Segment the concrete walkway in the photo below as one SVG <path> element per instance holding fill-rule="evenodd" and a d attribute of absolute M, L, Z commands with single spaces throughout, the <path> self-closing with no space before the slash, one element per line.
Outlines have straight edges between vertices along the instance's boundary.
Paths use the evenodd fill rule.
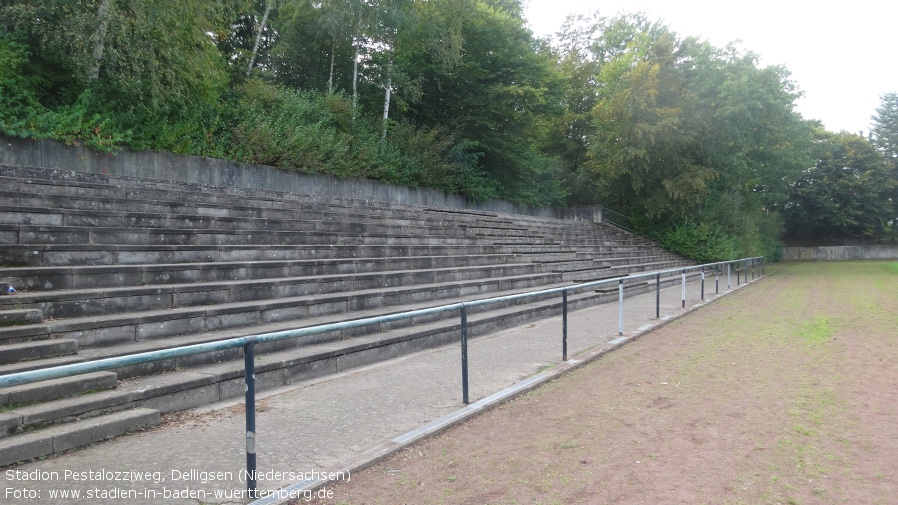
<path fill-rule="evenodd" d="M 561 317 L 555 317 L 476 339 L 469 343 L 470 402 L 479 402 L 465 407 L 462 400 L 459 346 L 455 345 L 420 353 L 258 395 L 256 442 L 258 457 L 258 489 L 264 493 L 287 487 L 295 498 L 307 496 L 315 481 L 332 477 L 328 472 L 357 469 L 431 433 L 540 383 L 589 357 L 627 341 L 618 337 L 618 303 L 611 303 L 569 314 L 569 357 L 575 358 L 566 365 L 551 368 L 561 362 Z M 242 472 L 245 468 L 245 433 L 243 405 L 235 402 L 171 415 L 161 427 L 104 442 L 73 452 L 3 470 L 0 475 L 4 503 L 126 503 L 145 504 L 249 503 Z M 661 295 L 661 321 L 655 319 L 655 292 L 627 298 L 624 305 L 625 337 L 632 338 L 665 321 L 703 304 L 698 282 L 687 285 L 687 310 L 681 309 L 681 286 L 664 289 Z M 716 296 L 714 278 L 707 279 L 706 302 Z M 285 503 L 289 500 L 267 496 L 256 503 Z M 726 277 L 720 279 L 720 295 L 726 294 Z M 330 487 L 318 481 L 317 492 L 327 492 Z"/>

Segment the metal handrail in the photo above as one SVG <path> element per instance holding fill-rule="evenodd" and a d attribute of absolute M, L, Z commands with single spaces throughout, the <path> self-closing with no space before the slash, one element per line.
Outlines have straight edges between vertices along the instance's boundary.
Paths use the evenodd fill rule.
<path fill-rule="evenodd" d="M 624 284 L 631 280 L 652 277 L 656 278 L 656 318 L 660 318 L 660 280 L 662 275 L 680 273 L 682 277 L 682 304 L 685 308 L 686 294 L 686 272 L 701 270 L 702 279 L 701 298 L 705 293 L 705 271 L 712 267 L 719 277 L 721 270 L 719 266 L 726 265 L 728 289 L 731 285 L 731 269 L 733 265 L 744 264 L 743 269 L 736 267 L 737 283 L 741 283 L 740 273 L 748 282 L 748 269 L 754 279 L 756 263 L 760 265 L 763 277 L 764 257 L 753 257 L 743 259 L 689 266 L 599 280 L 560 287 L 438 306 L 410 311 L 276 332 L 248 336 L 85 362 L 17 373 L 0 376 L 0 388 L 112 369 L 132 365 L 241 347 L 244 349 L 244 377 L 246 384 L 246 428 L 247 487 L 250 492 L 256 492 L 255 429 L 255 386 L 254 349 L 256 344 L 291 339 L 333 331 L 348 329 L 458 310 L 461 320 L 462 380 L 463 402 L 469 404 L 467 362 L 467 308 L 555 294 L 562 294 L 562 359 L 567 362 L 567 293 L 590 289 L 604 284 L 619 283 L 619 334 L 623 335 L 623 316 Z"/>
<path fill-rule="evenodd" d="M 637 230 L 631 219 L 627 216 L 616 211 L 603 207 L 602 210 L 602 221 L 610 224 L 622 229 L 649 239 L 657 243 L 662 243 L 663 233 L 659 230 L 652 227 L 641 227 Z"/>
<path fill-rule="evenodd" d="M 763 260 L 763 256 L 663 270 L 599 280 L 562 287 L 482 299 L 432 307 L 410 311 L 276 332 L 240 337 L 218 341 L 147 352 L 16 373 L 0 376 L 0 388 L 112 369 L 132 365 L 246 346 L 250 339 L 256 343 L 264 343 L 309 336 L 332 331 L 343 330 L 457 310 L 463 307 L 472 307 L 561 293 L 567 291 L 580 291 L 600 285 L 641 278 L 713 267 L 718 265 L 733 264 L 745 261 Z"/>

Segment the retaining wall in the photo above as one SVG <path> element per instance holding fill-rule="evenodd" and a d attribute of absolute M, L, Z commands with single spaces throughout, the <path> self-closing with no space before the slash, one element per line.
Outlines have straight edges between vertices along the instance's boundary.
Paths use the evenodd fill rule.
<path fill-rule="evenodd" d="M 844 260 L 875 259 L 898 259 L 898 245 L 868 245 L 866 246 L 832 246 L 810 247 L 785 247 L 783 253 L 783 261 Z"/>
<path fill-rule="evenodd" d="M 353 177 L 341 178 L 328 174 L 309 174 L 275 167 L 163 152 L 122 150 L 115 154 L 100 153 L 81 146 L 68 146 L 55 141 L 43 139 L 24 139 L 0 136 L 0 164 L 65 170 L 149 179 L 182 182 L 218 187 L 237 187 L 253 189 L 283 191 L 302 195 L 327 196 L 377 202 L 456 209 L 467 209 L 551 217 L 564 217 L 551 209 L 524 208 L 506 201 L 469 202 L 462 196 L 431 189 L 394 185 Z"/>

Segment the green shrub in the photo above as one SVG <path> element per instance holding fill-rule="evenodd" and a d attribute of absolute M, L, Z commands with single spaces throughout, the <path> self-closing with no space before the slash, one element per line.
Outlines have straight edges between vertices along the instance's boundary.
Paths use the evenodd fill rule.
<path fill-rule="evenodd" d="M 740 252 L 735 239 L 727 234 L 716 224 L 702 223 L 696 223 L 690 220 L 682 223 L 668 230 L 664 234 L 662 243 L 664 247 L 689 259 L 703 263 L 739 259 Z"/>

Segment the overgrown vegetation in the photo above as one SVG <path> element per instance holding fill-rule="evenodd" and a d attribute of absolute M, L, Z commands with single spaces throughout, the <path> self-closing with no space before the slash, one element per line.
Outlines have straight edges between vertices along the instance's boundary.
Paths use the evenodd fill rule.
<path fill-rule="evenodd" d="M 870 138 L 828 132 L 793 111 L 799 94 L 785 67 L 760 67 L 757 55 L 734 46 L 718 48 L 698 39 L 678 36 L 664 25 L 638 14 L 609 18 L 596 15 L 573 16 L 553 41 L 535 39 L 525 25 L 520 0 L 477 0 L 470 2 L 414 2 L 410 0 L 328 0 L 320 2 L 230 0 L 218 2 L 143 0 L 0 0 L 0 132 L 7 135 L 55 139 L 108 152 L 124 146 L 268 164 L 290 170 L 362 177 L 462 194 L 475 201 L 500 198 L 528 206 L 607 205 L 646 227 L 664 230 L 666 245 L 689 257 L 707 261 L 754 254 L 777 258 L 782 235 L 801 241 L 885 240 L 891 238 L 894 215 L 898 94 L 884 95 Z"/>

